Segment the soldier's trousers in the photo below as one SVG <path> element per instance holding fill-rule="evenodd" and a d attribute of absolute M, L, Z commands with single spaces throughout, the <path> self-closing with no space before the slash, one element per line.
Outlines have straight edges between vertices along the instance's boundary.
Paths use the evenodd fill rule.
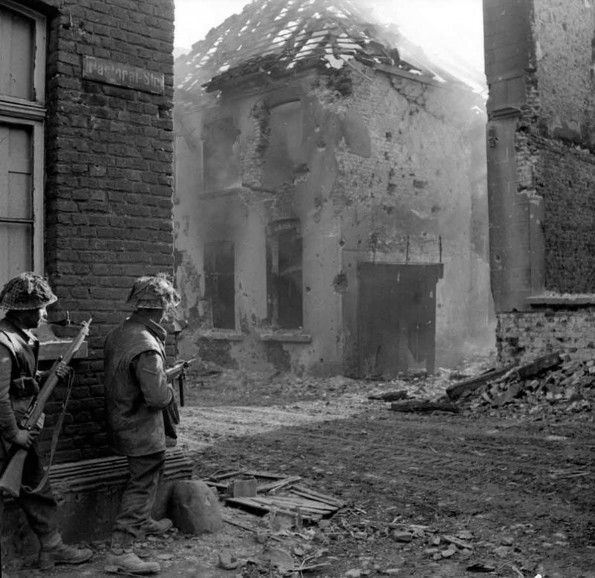
<path fill-rule="evenodd" d="M 23 510 L 28 521 L 35 534 L 42 539 L 52 533 L 57 531 L 57 504 L 48 480 L 39 491 L 32 494 L 31 490 L 36 488 L 44 476 L 45 469 L 34 445 L 28 452 L 24 465 L 20 496 L 14 499 Z M 0 476 L 4 471 L 10 459 L 9 443 L 0 437 Z M 0 511 L 4 505 L 0 497 Z"/>
<path fill-rule="evenodd" d="M 143 534 L 143 525 L 150 520 L 157 493 L 158 485 L 164 469 L 165 461 L 165 451 L 143 456 L 127 456 L 130 476 L 123 494 L 118 514 L 112 534 L 112 546 L 127 546 Z"/>

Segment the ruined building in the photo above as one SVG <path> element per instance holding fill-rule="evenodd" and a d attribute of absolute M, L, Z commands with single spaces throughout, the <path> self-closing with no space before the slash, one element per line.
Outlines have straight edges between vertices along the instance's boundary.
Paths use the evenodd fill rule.
<path fill-rule="evenodd" d="M 175 129 L 176 133 L 175 236 L 177 277 L 188 325 L 182 345 L 206 360 L 246 369 L 286 369 L 317 374 L 388 375 L 414 368 L 434 369 L 437 363 L 455 363 L 469 343 L 482 341 L 488 329 L 489 306 L 484 99 L 466 85 L 434 65 L 397 30 L 370 21 L 369 16 L 350 0 L 256 0 L 214 29 L 187 54 L 176 61 Z"/>
<path fill-rule="evenodd" d="M 103 341 L 108 331 L 127 316 L 126 297 L 136 276 L 173 270 L 172 198 L 173 184 L 173 2 L 166 0 L 111 0 L 107 2 L 81 2 L 77 0 L 0 0 L 0 268 L 0 284 L 21 271 L 33 270 L 48 277 L 60 300 L 48 310 L 50 324 L 41 330 L 40 369 L 46 369 L 64 352 L 82 321 L 92 318 L 90 335 L 73 364 L 76 376 L 51 474 L 62 476 L 55 485 L 63 505 L 65 539 L 93 539 L 108 531 L 125 477 L 106 446 L 103 410 Z M 37 545 L 28 534 L 28 526 L 5 495 L 2 542 L 5 559 Z M 59 386 L 46 409 L 46 427 L 42 436 L 42 450 L 48 451 L 52 430 L 65 398 L 65 386 Z M 73 481 L 78 484 L 76 492 L 69 490 Z"/>
<path fill-rule="evenodd" d="M 489 86 L 487 146 L 490 228 L 490 253 L 492 286 L 498 321 L 497 340 L 500 357 L 506 362 L 525 359 L 550 351 L 564 350 L 580 358 L 593 356 L 595 316 L 595 242 L 593 189 L 595 181 L 595 80 L 594 72 L 595 8 L 592 1 L 541 0 L 484 0 L 486 73 Z"/>

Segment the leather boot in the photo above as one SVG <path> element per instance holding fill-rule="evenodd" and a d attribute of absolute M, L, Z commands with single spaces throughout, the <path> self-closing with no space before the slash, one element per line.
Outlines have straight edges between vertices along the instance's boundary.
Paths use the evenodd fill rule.
<path fill-rule="evenodd" d="M 146 536 L 149 535 L 161 535 L 165 533 L 173 527 L 173 523 L 170 519 L 166 518 L 159 520 L 155 520 L 151 518 L 149 521 L 144 524 L 141 528 L 142 533 Z"/>
<path fill-rule="evenodd" d="M 156 574 L 160 572 L 161 568 L 157 562 L 148 561 L 144 561 L 137 556 L 131 549 L 116 549 L 112 548 L 106 557 L 105 566 L 105 570 L 109 572 L 122 572 L 131 574 L 142 575 Z"/>
<path fill-rule="evenodd" d="M 57 564 L 64 564 L 77 565 L 88 561 L 92 557 L 93 553 L 89 548 L 78 548 L 63 543 L 61 535 L 57 532 L 53 532 L 46 536 L 40 536 L 41 547 L 38 558 L 38 564 L 41 570 L 46 570 L 51 569 Z"/>

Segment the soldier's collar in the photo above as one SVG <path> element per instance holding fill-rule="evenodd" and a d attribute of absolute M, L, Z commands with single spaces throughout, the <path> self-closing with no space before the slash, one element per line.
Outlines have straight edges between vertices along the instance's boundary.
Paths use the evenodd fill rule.
<path fill-rule="evenodd" d="M 161 341 L 165 342 L 167 337 L 167 333 L 166 329 L 159 324 L 152 320 L 144 318 L 140 316 L 133 312 L 129 319 L 132 321 L 143 324 L 143 325 L 158 337 Z"/>

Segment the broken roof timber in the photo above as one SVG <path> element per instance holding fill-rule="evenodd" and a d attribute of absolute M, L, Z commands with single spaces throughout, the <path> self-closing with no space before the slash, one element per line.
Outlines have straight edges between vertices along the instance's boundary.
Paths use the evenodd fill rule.
<path fill-rule="evenodd" d="M 239 78 L 264 73 L 260 80 L 266 80 L 266 75 L 276 78 L 309 68 L 338 69 L 351 59 L 356 59 L 371 67 L 386 66 L 408 72 L 411 79 L 432 78 L 439 82 L 442 75 L 437 76 L 431 70 L 420 65 L 421 61 L 412 63 L 404 60 L 399 51 L 399 32 L 371 20 L 366 12 L 353 0 L 255 0 L 246 6 L 241 14 L 232 16 L 216 29 L 211 30 L 204 40 L 194 45 L 191 53 L 178 59 L 176 64 L 177 76 L 176 86 L 183 93 L 199 90 L 213 91 L 238 84 Z"/>

